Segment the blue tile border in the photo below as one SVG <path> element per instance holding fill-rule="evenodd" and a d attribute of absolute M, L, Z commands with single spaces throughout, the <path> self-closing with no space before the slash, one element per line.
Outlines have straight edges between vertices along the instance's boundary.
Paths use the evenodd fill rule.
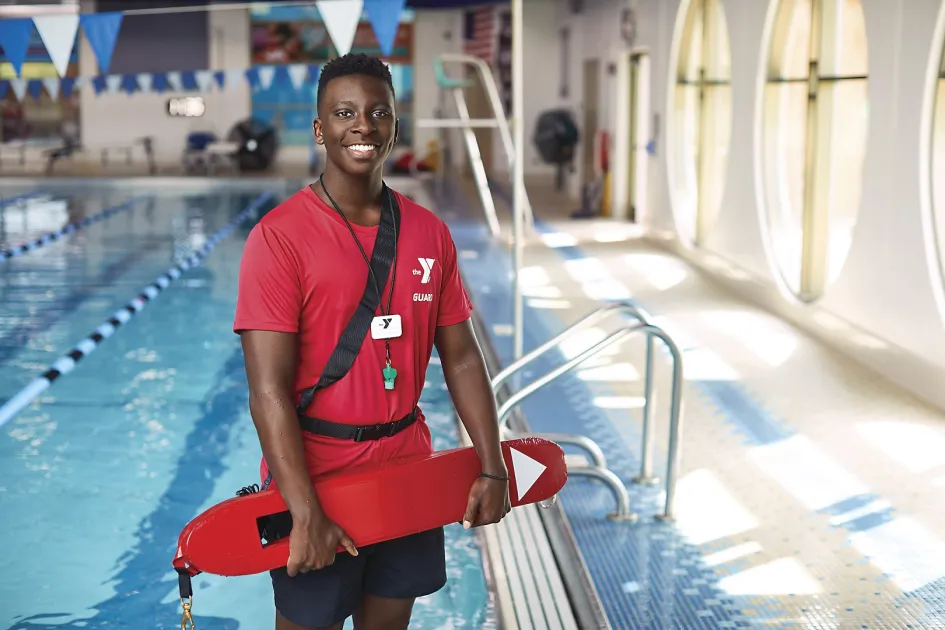
<path fill-rule="evenodd" d="M 589 385 L 568 374 L 522 406 L 535 431 L 572 432 L 574 418 L 581 422 L 583 432 L 600 444 L 614 472 L 628 485 L 633 509 L 642 515 L 642 522 L 631 527 L 610 523 L 603 518 L 613 505 L 613 499 L 600 486 L 574 477 L 562 495 L 562 505 L 572 523 L 576 538 L 612 623 L 617 628 L 688 628 L 794 627 L 814 619 L 799 616 L 787 597 L 735 597 L 722 593 L 717 585 L 720 578 L 744 570 L 746 561 L 733 561 L 711 569 L 703 564 L 698 548 L 685 542 L 672 527 L 651 521 L 650 516 L 658 510 L 656 490 L 628 483 L 639 467 L 639 421 L 627 428 L 626 411 L 601 410 L 593 404 L 592 395 L 612 392 L 608 386 Z M 447 220 L 459 248 L 479 251 L 478 260 L 460 262 L 477 307 L 489 327 L 511 322 L 511 298 L 509 284 L 494 279 L 509 277 L 510 252 L 495 245 L 467 199 L 449 185 L 447 197 L 438 199 L 459 213 L 459 218 Z M 798 434 L 737 381 L 688 380 L 691 391 L 719 412 L 721 421 L 748 446 L 772 445 Z M 915 607 L 925 601 L 930 618 L 945 615 L 945 578 L 888 603 L 887 622 L 899 618 L 898 609 Z M 563 330 L 565 323 L 550 310 L 541 311 L 525 306 L 525 351 Z M 887 507 L 864 513 L 837 526 L 851 533 L 869 530 L 894 518 L 895 509 Z M 821 516 L 847 514 L 881 498 L 871 494 L 853 498 L 818 512 Z M 511 338 L 494 335 L 494 344 L 504 365 L 511 360 Z M 577 245 L 553 248 L 565 260 L 585 259 L 588 255 Z M 843 620 L 843 610 L 832 607 L 815 614 L 832 627 Z M 531 377 L 554 366 L 547 359 L 537 362 Z M 557 231 L 536 217 L 535 229 L 546 234 Z M 656 454 L 654 465 L 658 475 L 665 467 L 665 454 Z M 856 627 L 887 627 L 883 615 L 877 615 L 878 623 Z M 510 203 L 509 194 L 494 185 L 494 192 Z"/>

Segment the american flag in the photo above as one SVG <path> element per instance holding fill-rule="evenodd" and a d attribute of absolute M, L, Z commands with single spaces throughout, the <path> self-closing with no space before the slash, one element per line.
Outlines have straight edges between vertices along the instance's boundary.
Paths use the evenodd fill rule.
<path fill-rule="evenodd" d="M 496 15 L 494 6 L 487 6 L 470 10 L 466 10 L 464 14 L 464 35 L 463 50 L 464 54 L 474 55 L 483 59 L 491 65 L 495 61 L 496 37 Z"/>

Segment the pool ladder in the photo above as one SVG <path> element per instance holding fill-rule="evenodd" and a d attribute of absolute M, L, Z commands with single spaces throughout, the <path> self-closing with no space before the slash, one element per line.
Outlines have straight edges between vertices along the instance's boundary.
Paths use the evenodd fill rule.
<path fill-rule="evenodd" d="M 608 468 L 602 449 L 594 440 L 586 436 L 573 434 L 527 433 L 514 432 L 507 425 L 513 410 L 529 396 L 609 347 L 637 333 L 646 334 L 646 350 L 640 474 L 632 480 L 639 484 L 655 484 L 659 480 L 652 475 L 653 423 L 651 418 L 653 381 L 654 342 L 657 337 L 664 343 L 672 358 L 672 382 L 666 486 L 664 510 L 655 517 L 663 521 L 674 521 L 673 507 L 676 481 L 679 469 L 679 438 L 681 413 L 682 364 L 680 351 L 669 335 L 662 329 L 652 324 L 647 314 L 633 303 L 618 301 L 606 305 L 594 311 L 499 372 L 491 381 L 495 395 L 511 377 L 549 351 L 560 347 L 565 340 L 576 332 L 597 323 L 612 313 L 623 313 L 631 316 L 636 321 L 625 324 L 597 343 L 513 393 L 500 405 L 498 412 L 500 429 L 506 437 L 541 437 L 563 444 L 576 446 L 584 450 L 588 457 L 588 464 L 568 464 L 569 475 L 589 477 L 601 481 L 613 491 L 617 505 L 616 510 L 608 515 L 609 520 L 634 522 L 639 518 L 631 509 L 627 488 L 616 474 Z"/>

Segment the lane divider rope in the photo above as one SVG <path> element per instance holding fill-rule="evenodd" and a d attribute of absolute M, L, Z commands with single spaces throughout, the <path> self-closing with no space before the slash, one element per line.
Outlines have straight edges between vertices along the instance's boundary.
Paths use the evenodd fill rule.
<path fill-rule="evenodd" d="M 106 209 L 98 213 L 84 218 L 78 221 L 71 222 L 60 229 L 46 234 L 31 241 L 0 252 L 0 260 L 8 260 L 39 248 L 47 244 L 58 240 L 64 236 L 75 232 L 94 223 L 104 220 L 119 212 L 132 207 L 139 201 L 151 198 L 155 195 L 140 195 L 132 198 L 118 205 Z"/>
<path fill-rule="evenodd" d="M 186 271 L 198 265 L 220 241 L 274 195 L 274 191 L 267 191 L 259 196 L 246 208 L 230 222 L 209 238 L 202 248 L 194 252 L 183 261 L 160 276 L 152 283 L 143 289 L 141 293 L 99 326 L 89 335 L 74 346 L 72 350 L 59 358 L 39 377 L 35 379 L 6 402 L 0 409 L 0 428 L 41 393 L 51 386 L 56 379 L 72 371 L 78 362 L 93 351 L 119 327 L 139 312 L 162 291 Z"/>

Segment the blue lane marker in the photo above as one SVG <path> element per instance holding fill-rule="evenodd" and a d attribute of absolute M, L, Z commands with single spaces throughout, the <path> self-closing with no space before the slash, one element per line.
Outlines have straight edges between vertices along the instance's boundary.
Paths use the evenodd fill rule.
<path fill-rule="evenodd" d="M 104 220 L 121 211 L 131 208 L 141 200 L 153 198 L 153 194 L 134 197 L 118 205 L 105 209 L 97 214 L 86 217 L 78 221 L 70 223 L 58 230 L 44 235 L 28 242 L 0 252 L 0 260 L 5 261 L 41 247 L 47 244 L 58 240 L 64 236 L 75 232 L 94 223 Z"/>
<path fill-rule="evenodd" d="M 28 346 L 32 337 L 38 333 L 45 331 L 72 313 L 82 304 L 94 296 L 94 288 L 111 285 L 143 259 L 163 244 L 159 240 L 151 239 L 144 244 L 127 253 L 103 268 L 95 278 L 81 278 L 81 284 L 71 285 L 77 288 L 59 299 L 45 303 L 41 312 L 23 319 L 20 324 L 5 330 L 0 338 L 0 365 L 4 364 Z M 5 300 L 9 304 L 13 300 Z"/>
<path fill-rule="evenodd" d="M 246 208 L 229 223 L 208 239 L 204 246 L 183 261 L 160 276 L 154 282 L 143 289 L 141 293 L 116 312 L 85 338 L 75 345 L 73 349 L 59 358 L 40 376 L 35 379 L 4 403 L 0 410 L 0 427 L 7 423 L 20 411 L 40 394 L 51 386 L 56 379 L 72 371 L 80 360 L 92 352 L 121 326 L 144 308 L 148 302 L 154 299 L 168 286 L 190 268 L 199 265 L 204 257 L 224 238 L 268 200 L 274 196 L 274 192 L 269 191 L 260 195 Z"/>

